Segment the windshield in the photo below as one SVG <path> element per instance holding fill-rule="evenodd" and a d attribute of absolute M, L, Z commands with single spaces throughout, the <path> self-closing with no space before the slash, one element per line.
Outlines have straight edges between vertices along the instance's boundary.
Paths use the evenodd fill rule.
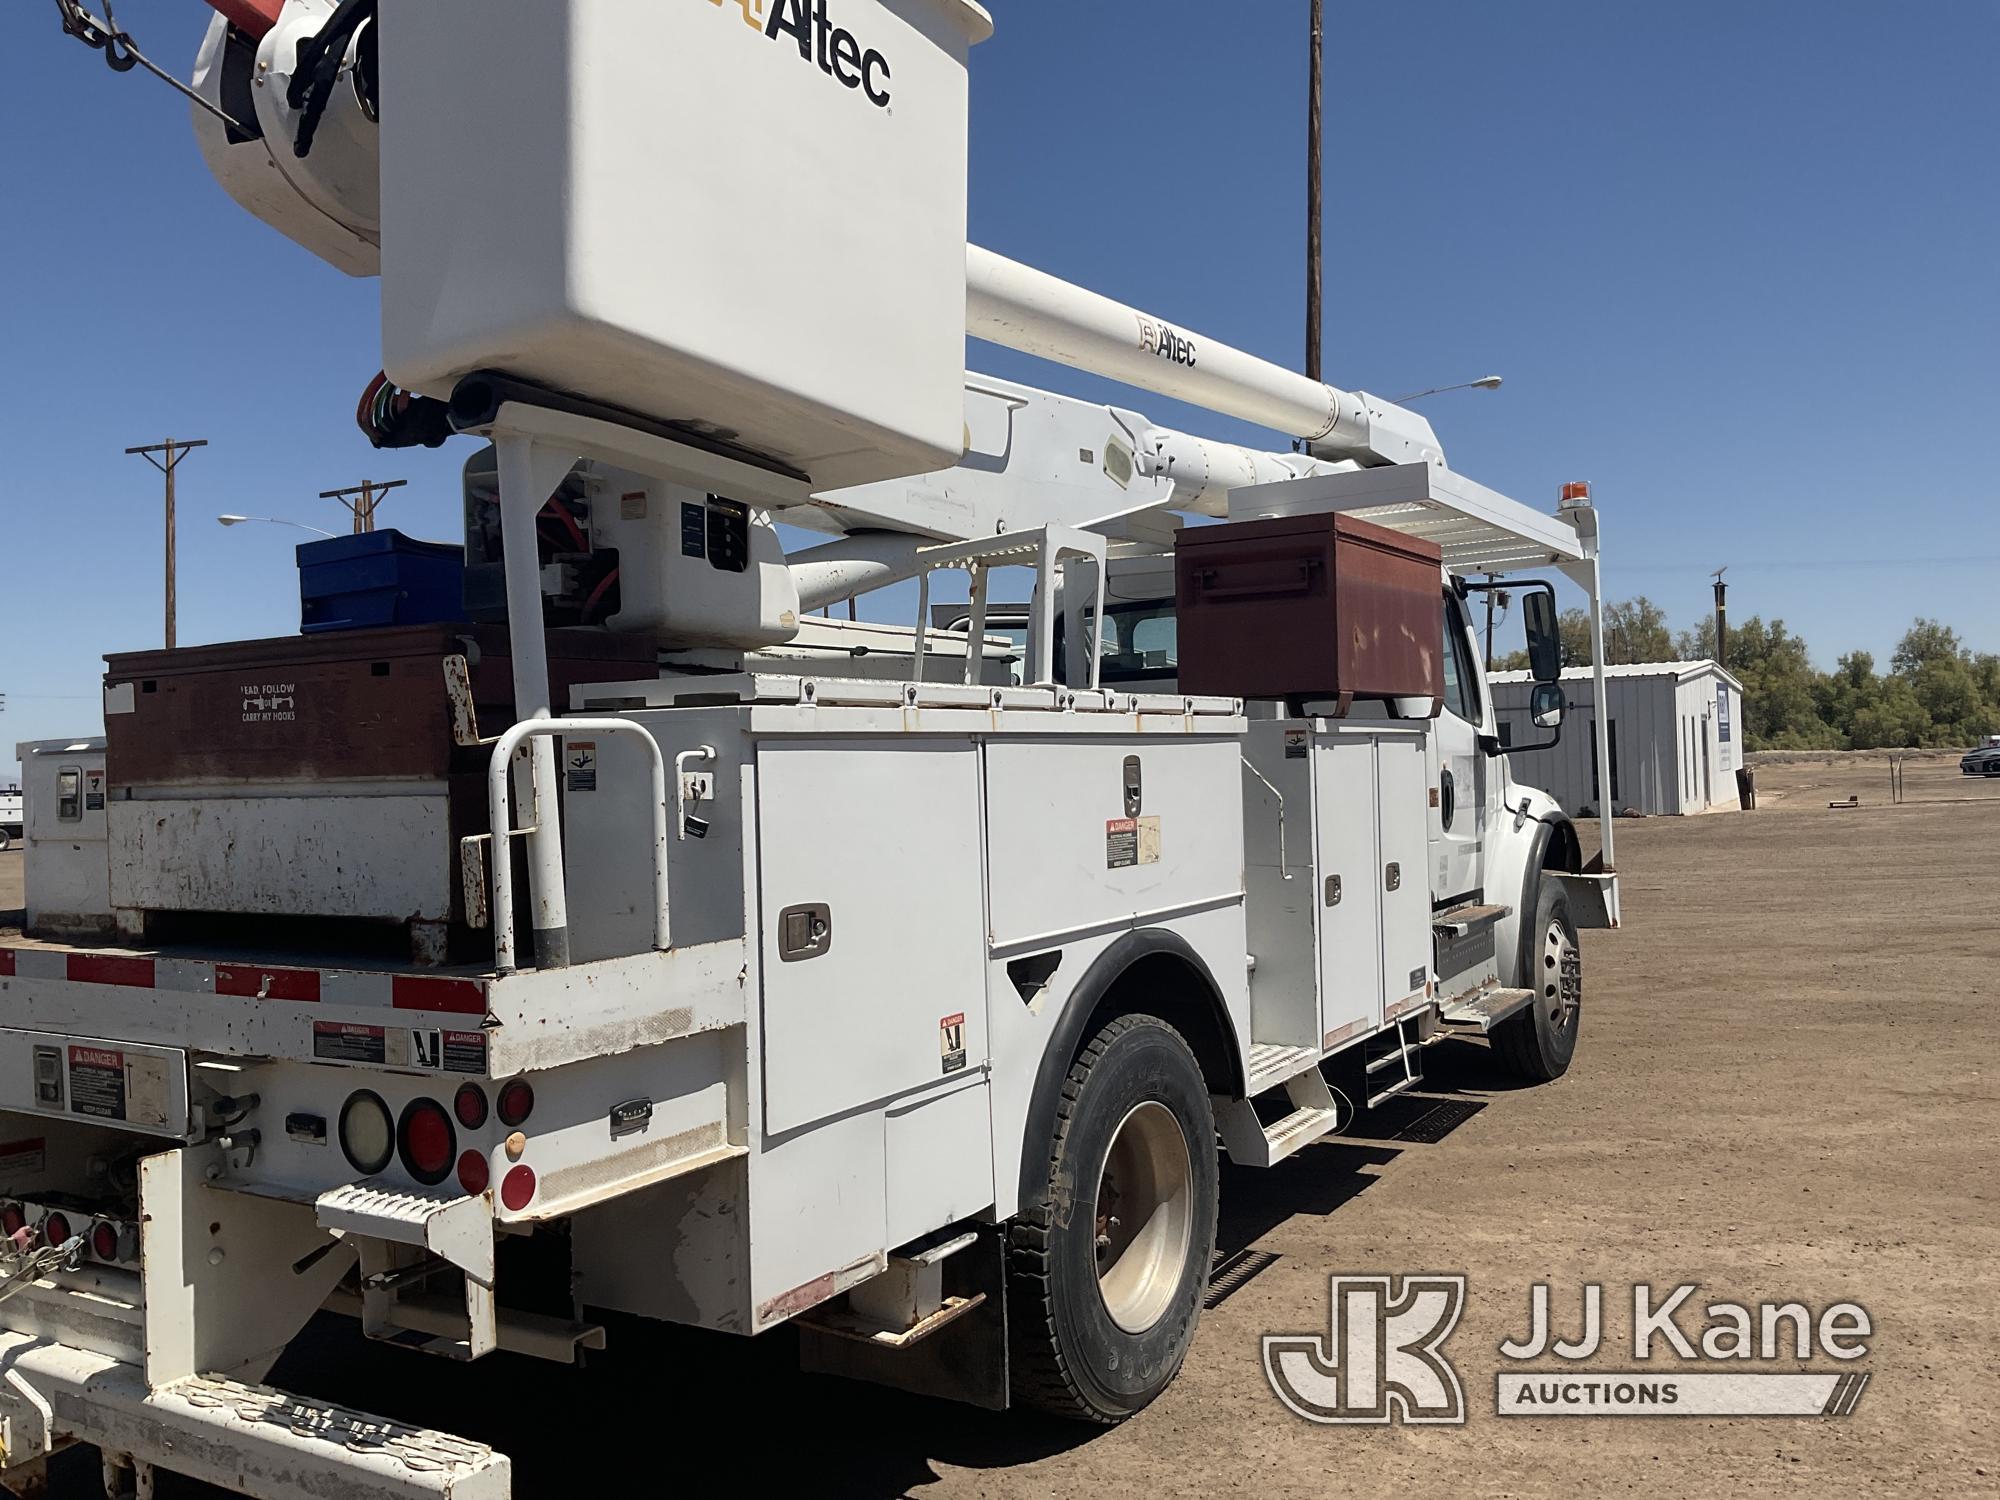
<path fill-rule="evenodd" d="M 1177 672 L 1177 623 L 1172 598 L 1110 603 L 1099 634 L 1100 680 L 1107 683 L 1174 676 Z M 1094 609 L 1086 608 L 1083 615 L 1087 622 L 1095 615 Z"/>

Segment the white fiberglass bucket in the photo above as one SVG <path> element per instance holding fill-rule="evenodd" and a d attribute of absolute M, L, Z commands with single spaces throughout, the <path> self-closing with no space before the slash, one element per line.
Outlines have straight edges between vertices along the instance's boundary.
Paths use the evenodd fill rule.
<path fill-rule="evenodd" d="M 805 471 L 819 490 L 937 469 L 958 462 L 962 444 L 968 48 L 991 30 L 985 10 L 967 0 L 382 0 L 380 13 L 383 350 L 391 379 L 440 398 L 470 371 L 492 368 L 661 419 L 698 424 Z"/>

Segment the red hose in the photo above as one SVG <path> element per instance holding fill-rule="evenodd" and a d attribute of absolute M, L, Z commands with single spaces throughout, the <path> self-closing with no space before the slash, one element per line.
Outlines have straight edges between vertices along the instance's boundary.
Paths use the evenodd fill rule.
<path fill-rule="evenodd" d="M 259 40 L 273 27 L 283 8 L 284 0 L 209 0 L 209 4 L 234 26 Z"/>
<path fill-rule="evenodd" d="M 586 598 L 579 615 L 580 623 L 591 623 L 591 614 L 593 609 L 619 578 L 619 568 L 613 567 Z"/>

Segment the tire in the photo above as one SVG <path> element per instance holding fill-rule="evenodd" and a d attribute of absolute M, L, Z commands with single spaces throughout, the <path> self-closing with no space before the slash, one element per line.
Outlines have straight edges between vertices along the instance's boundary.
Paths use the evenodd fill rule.
<path fill-rule="evenodd" d="M 1536 991 L 1534 1002 L 1499 1025 L 1493 1034 L 1494 1050 L 1510 1072 L 1537 1082 L 1553 1081 L 1568 1070 L 1577 1044 L 1582 996 L 1581 954 L 1566 894 L 1557 881 L 1538 880 L 1534 924 L 1525 931 L 1521 984 Z"/>
<path fill-rule="evenodd" d="M 1111 1425 L 1140 1411 L 1173 1381 L 1189 1348 L 1202 1307 L 1215 1238 L 1218 1168 L 1209 1091 L 1195 1058 L 1179 1031 L 1152 1015 L 1126 1015 L 1109 1023 L 1081 1050 L 1063 1084 L 1042 1192 L 1008 1226 L 1008 1314 L 1014 1403 L 1066 1419 Z M 1133 1202 L 1151 1205 L 1145 1213 L 1131 1212 Z"/>
<path fill-rule="evenodd" d="M 0 826 L 0 851 L 4 851 L 10 848 L 12 843 L 12 837 L 8 829 Z"/>

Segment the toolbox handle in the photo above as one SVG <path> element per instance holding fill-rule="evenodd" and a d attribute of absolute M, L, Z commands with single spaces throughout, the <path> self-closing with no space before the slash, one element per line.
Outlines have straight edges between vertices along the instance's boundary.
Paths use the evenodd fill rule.
<path fill-rule="evenodd" d="M 1200 569 L 1197 575 L 1198 588 L 1204 595 L 1214 598 L 1233 598 L 1306 593 L 1312 591 L 1315 573 L 1321 565 L 1319 558 L 1295 558 L 1276 563 L 1243 563 L 1228 567 L 1211 567 Z M 1228 584 L 1219 582 L 1226 572 L 1239 580 Z"/>

